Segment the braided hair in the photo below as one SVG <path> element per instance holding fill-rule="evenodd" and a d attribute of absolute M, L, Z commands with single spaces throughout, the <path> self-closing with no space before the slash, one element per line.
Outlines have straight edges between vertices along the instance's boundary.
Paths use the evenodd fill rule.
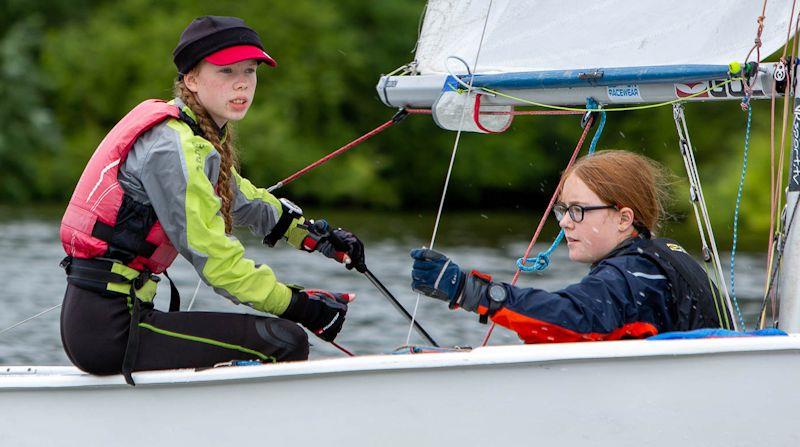
<path fill-rule="evenodd" d="M 203 137 L 211 143 L 221 156 L 221 162 L 219 176 L 216 188 L 216 192 L 221 201 L 221 213 L 224 220 L 226 233 L 231 235 L 233 222 L 232 213 L 232 206 L 234 199 L 234 191 L 232 185 L 232 169 L 238 169 L 238 156 L 233 142 L 234 138 L 233 131 L 230 125 L 227 125 L 225 141 L 220 140 L 220 129 L 198 100 L 195 94 L 187 87 L 182 79 L 177 79 L 174 84 L 174 95 L 182 100 L 195 114 L 197 123 L 203 133 Z"/>

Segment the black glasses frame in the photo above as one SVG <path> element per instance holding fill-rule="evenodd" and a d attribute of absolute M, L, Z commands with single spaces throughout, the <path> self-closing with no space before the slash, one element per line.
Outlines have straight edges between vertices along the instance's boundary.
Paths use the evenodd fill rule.
<path fill-rule="evenodd" d="M 556 203 L 553 208 L 553 212 L 558 222 L 560 222 L 565 216 L 568 213 L 573 222 L 578 223 L 582 222 L 584 218 L 585 212 L 590 211 L 604 209 L 618 209 L 617 205 L 607 205 L 585 206 L 576 204 L 568 205 L 562 202 Z"/>

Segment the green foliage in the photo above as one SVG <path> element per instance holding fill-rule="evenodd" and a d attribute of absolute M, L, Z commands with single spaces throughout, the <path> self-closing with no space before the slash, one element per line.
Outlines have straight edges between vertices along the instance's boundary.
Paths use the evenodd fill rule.
<path fill-rule="evenodd" d="M 29 202 L 42 192 L 54 188 L 47 173 L 59 136 L 58 128 L 54 124 L 51 111 L 46 107 L 44 99 L 46 82 L 36 68 L 35 58 L 41 32 L 41 21 L 33 18 L 15 24 L 0 38 L 0 98 L 4 98 L 0 105 L 0 176 L 0 192 L 3 201 L 15 203 Z"/>
<path fill-rule="evenodd" d="M 238 124 L 243 175 L 266 187 L 386 121 L 395 113 L 381 104 L 374 89 L 379 76 L 413 59 L 413 51 L 424 1 L 390 0 L 377 2 L 296 0 L 291 2 L 138 0 L 115 2 L 96 0 L 8 0 L 0 20 L 0 166 L 0 202 L 66 201 L 90 154 L 108 130 L 135 104 L 150 97 L 170 98 L 175 72 L 170 55 L 182 29 L 196 16 L 210 14 L 242 16 L 259 31 L 270 54 L 278 61 L 278 68 L 260 67 L 257 96 L 247 118 Z M 432 209 L 437 206 L 455 135 L 438 129 L 427 116 L 414 116 L 285 187 L 282 193 L 304 204 L 341 205 L 387 209 Z M 580 134 L 577 117 L 517 117 L 509 131 L 500 135 L 463 135 L 448 195 L 447 208 L 483 209 L 498 208 L 541 213 Z M 688 104 L 686 113 L 712 218 L 721 239 L 729 237 L 742 153 L 745 117 L 736 103 Z M 610 115 L 600 148 L 619 148 L 640 152 L 664 163 L 683 180 L 685 176 L 670 108 Z M 762 243 L 769 225 L 769 166 L 768 103 L 755 104 L 753 138 L 742 209 L 741 232 Z M 686 181 L 676 181 L 673 214 L 693 226 Z"/>

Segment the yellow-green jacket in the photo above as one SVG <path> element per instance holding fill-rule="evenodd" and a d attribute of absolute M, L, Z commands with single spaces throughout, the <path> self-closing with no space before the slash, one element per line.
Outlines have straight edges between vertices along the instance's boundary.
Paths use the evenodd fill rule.
<path fill-rule="evenodd" d="M 178 252 L 192 264 L 204 282 L 213 287 L 217 293 L 237 303 L 244 304 L 258 310 L 278 315 L 282 314 L 288 306 L 291 294 L 290 289 L 279 281 L 270 267 L 256 263 L 244 256 L 244 247 L 236 237 L 226 235 L 224 222 L 220 211 L 221 201 L 215 191 L 220 169 L 220 155 L 209 141 L 195 134 L 189 124 L 177 119 L 168 119 L 140 136 L 135 143 L 119 173 L 119 181 L 126 193 L 139 203 L 152 206 L 165 232 Z M 235 226 L 247 226 L 256 236 L 266 236 L 277 223 L 283 210 L 277 198 L 262 188 L 258 188 L 233 169 L 231 180 L 235 195 L 232 211 Z M 286 234 L 288 243 L 298 248 L 307 231 L 298 225 L 304 221 L 300 216 L 290 224 Z M 176 98 L 172 103 L 181 108 L 190 118 L 194 119 L 193 111 Z"/>

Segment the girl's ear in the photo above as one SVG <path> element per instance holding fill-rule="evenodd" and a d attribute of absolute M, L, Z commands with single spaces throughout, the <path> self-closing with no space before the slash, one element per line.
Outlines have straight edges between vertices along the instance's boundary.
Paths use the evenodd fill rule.
<path fill-rule="evenodd" d="M 618 226 L 620 231 L 624 232 L 625 231 L 632 227 L 634 219 L 634 214 L 631 208 L 625 207 L 620 209 L 620 222 Z"/>
<path fill-rule="evenodd" d="M 187 74 L 183 76 L 183 81 L 187 88 L 194 93 L 197 93 L 198 89 L 196 71 L 192 70 Z"/>

